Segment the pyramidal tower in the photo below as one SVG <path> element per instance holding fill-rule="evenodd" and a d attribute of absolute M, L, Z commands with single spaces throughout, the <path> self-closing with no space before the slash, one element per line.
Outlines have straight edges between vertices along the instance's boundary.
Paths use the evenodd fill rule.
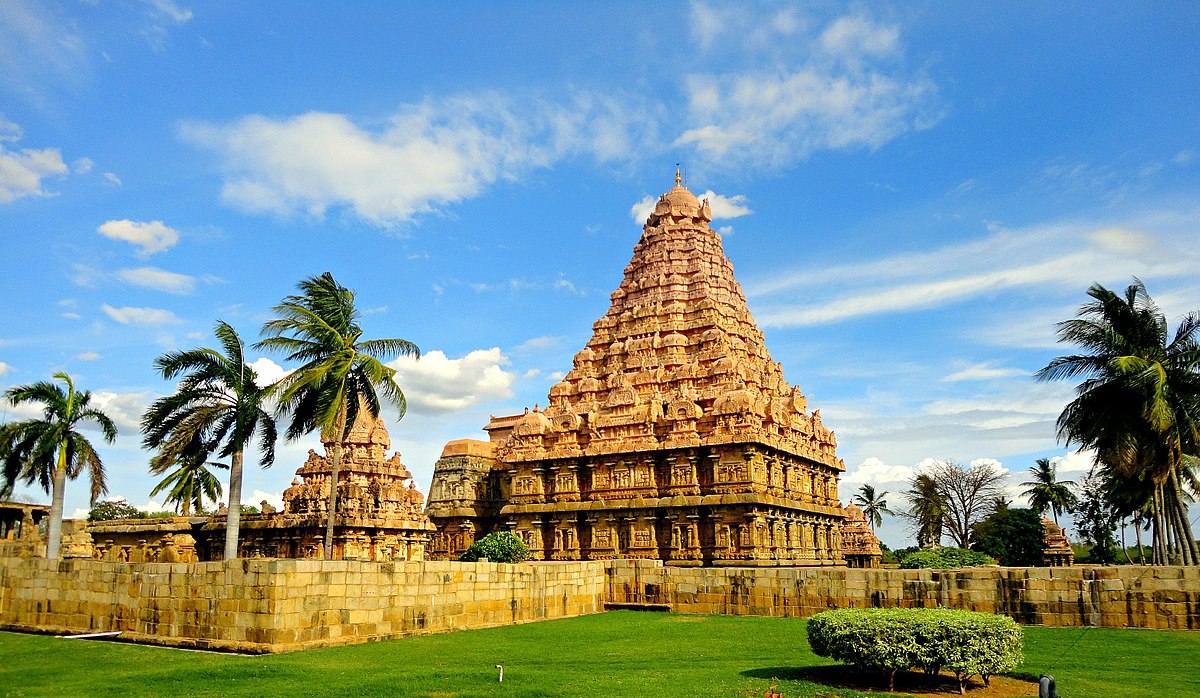
<path fill-rule="evenodd" d="M 485 427 L 490 441 L 461 440 L 449 443 L 436 466 L 426 513 L 438 528 L 430 547 L 430 556 L 456 558 L 472 541 L 493 530 L 509 530 L 520 536 L 538 559 L 652 558 L 680 565 L 847 565 L 839 530 L 846 516 L 838 501 L 837 482 L 844 465 L 837 457 L 835 435 L 822 425 L 819 411 L 810 413 L 799 387 L 787 384 L 780 365 L 772 360 L 716 231 L 711 229 L 712 209 L 683 186 L 678 171 L 675 186 L 659 198 L 605 315 L 594 323 L 592 336 L 565 377 L 550 389 L 548 406 L 494 419 Z M 865 564 L 850 552 L 850 564 Z"/>

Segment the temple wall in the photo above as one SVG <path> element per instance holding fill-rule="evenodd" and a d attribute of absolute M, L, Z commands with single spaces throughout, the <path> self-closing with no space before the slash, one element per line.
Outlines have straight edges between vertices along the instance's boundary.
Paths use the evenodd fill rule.
<path fill-rule="evenodd" d="M 1175 567 L 980 568 L 948 571 L 827 568 L 671 568 L 656 560 L 505 564 L 441 562 L 378 562 L 248 559 L 227 563 L 115 563 L 81 559 L 56 561 L 26 558 L 0 558 L 0 629 L 69 634 L 120 630 L 126 639 L 169 645 L 254 652 L 274 652 L 385 639 L 414 634 L 498 626 L 594 613 L 610 605 L 666 605 L 674 612 L 803 617 L 833 607 L 947 607 L 1008 614 L 1024 624 L 1200 629 L 1200 569 Z"/>
<path fill-rule="evenodd" d="M 51 561 L 26 558 L 0 559 L 0 628 L 61 634 L 120 631 L 125 639 L 168 645 L 250 652 L 274 652 L 371 641 L 416 634 L 480 628 L 581 615 L 601 611 L 605 576 L 602 563 L 507 564 L 440 562 L 375 562 L 245 559 L 227 563 L 125 563 L 78 560 Z"/>
<path fill-rule="evenodd" d="M 667 604 L 672 611 L 683 613 L 804 617 L 832 608 L 895 607 L 944 607 L 1009 615 L 1021 623 L 1060 627 L 1091 626 L 1178 629 L 1200 629 L 1200 568 L 1123 566 L 1115 567 L 1025 568 L 980 567 L 955 570 L 918 570 L 826 568 L 707 568 L 665 567 L 658 561 L 618 560 L 609 562 L 606 602 L 621 604 Z"/>

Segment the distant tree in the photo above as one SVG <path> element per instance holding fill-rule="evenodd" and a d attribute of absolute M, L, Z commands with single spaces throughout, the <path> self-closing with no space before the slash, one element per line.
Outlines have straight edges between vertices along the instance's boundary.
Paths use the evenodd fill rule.
<path fill-rule="evenodd" d="M 89 512 L 87 517 L 88 521 L 103 521 L 125 519 L 145 518 L 145 514 L 122 498 L 117 498 L 103 501 L 96 504 Z"/>
<path fill-rule="evenodd" d="M 991 504 L 1002 492 L 1001 488 L 1005 474 L 990 463 L 980 462 L 968 468 L 953 460 L 934 461 L 928 472 L 945 506 L 944 526 L 957 547 L 970 548 L 972 527 L 987 513 Z"/>
<path fill-rule="evenodd" d="M 992 514 L 974 526 L 972 536 L 974 542 L 971 549 L 996 558 L 1003 565 L 1024 567 L 1042 565 L 1046 546 L 1044 532 L 1039 514 L 1031 509 L 1019 508 L 1009 508 Z"/>
<path fill-rule="evenodd" d="M 1119 513 L 1109 500 L 1102 476 L 1094 469 L 1082 483 L 1082 495 L 1074 517 L 1077 530 L 1081 539 L 1091 546 L 1088 561 L 1093 563 L 1110 564 L 1116 561 L 1117 548 L 1114 535 L 1120 520 Z"/>
<path fill-rule="evenodd" d="M 174 503 L 180 515 L 186 517 L 190 515 L 193 505 L 198 515 L 203 515 L 203 500 L 216 501 L 222 496 L 222 487 L 218 478 L 210 471 L 209 467 L 226 469 L 230 466 L 217 462 L 207 462 L 208 452 L 203 450 L 180 454 L 176 469 L 169 473 L 150 493 L 152 497 L 164 491 L 168 492 L 163 503 L 170 504 Z"/>
<path fill-rule="evenodd" d="M 873 485 L 865 484 L 860 487 L 859 493 L 853 496 L 853 500 L 863 511 L 873 531 L 878 526 L 882 524 L 882 514 L 893 515 L 893 513 L 888 507 L 886 499 L 887 491 L 877 493 Z"/>
<path fill-rule="evenodd" d="M 337 489 L 342 452 L 342 441 L 352 428 L 361 408 L 375 419 L 380 411 L 380 394 L 395 406 L 402 418 L 406 410 L 405 397 L 394 379 L 396 371 L 382 362 L 396 356 L 420 356 L 420 350 L 415 344 L 403 339 L 362 339 L 363 331 L 358 323 L 361 313 L 355 306 L 355 294 L 338 283 L 328 271 L 319 276 L 308 277 L 299 283 L 300 294 L 287 297 L 271 310 L 279 317 L 266 323 L 262 329 L 264 337 L 255 347 L 286 353 L 287 360 L 303 362 L 301 366 L 276 384 L 280 414 L 291 418 L 286 437 L 295 439 L 317 430 L 331 442 L 331 474 L 325 536 L 325 559 L 332 559 L 334 526 L 337 509 Z"/>
<path fill-rule="evenodd" d="M 1059 439 L 1095 451 L 1097 467 L 1134 484 L 1149 483 L 1149 501 L 1152 505 L 1153 539 L 1152 563 L 1161 564 L 1177 561 L 1187 565 L 1200 564 L 1200 551 L 1189 521 L 1184 465 L 1188 456 L 1200 455 L 1200 310 L 1184 316 L 1171 337 L 1165 316 L 1149 295 L 1144 284 L 1136 278 L 1122 296 L 1096 283 L 1086 291 L 1093 300 L 1081 307 L 1075 318 L 1057 324 L 1058 341 L 1078 346 L 1082 353 L 1057 357 L 1035 375 L 1040 380 L 1083 379 L 1057 421 Z"/>
<path fill-rule="evenodd" d="M 999 513 L 1007 511 L 1012 508 L 1012 499 L 1007 496 L 1002 494 L 994 498 L 989 507 L 991 514 Z"/>
<path fill-rule="evenodd" d="M 57 559 L 60 552 L 65 484 L 68 479 L 75 479 L 86 470 L 90 477 L 92 503 L 107 491 L 103 462 L 90 441 L 78 430 L 85 422 L 92 422 L 99 426 L 103 440 L 111 444 L 116 440 L 117 429 L 111 418 L 103 411 L 92 406 L 90 391 L 77 391 L 73 380 L 66 373 L 58 372 L 53 376 L 58 382 L 40 382 L 12 387 L 5 391 L 5 397 L 14 406 L 25 404 L 41 404 L 43 417 L 10 423 L 0 428 L 0 453 L 4 454 L 3 471 L 4 489 L 11 489 L 14 482 L 21 480 L 28 484 L 38 483 L 52 498 L 47 540 L 47 559 Z"/>
<path fill-rule="evenodd" d="M 909 520 L 916 533 L 918 546 L 924 548 L 939 546 L 941 542 L 946 514 L 946 502 L 934 479 L 929 474 L 918 474 L 913 479 L 908 490 L 905 494 L 910 503 L 910 508 L 901 514 Z"/>
<path fill-rule="evenodd" d="M 1058 524 L 1060 512 L 1071 512 L 1078 503 L 1078 499 L 1071 488 L 1076 484 L 1072 481 L 1057 481 L 1057 468 L 1049 458 L 1036 459 L 1036 466 L 1028 469 L 1033 479 L 1020 484 L 1028 488 L 1022 494 L 1029 498 L 1031 508 L 1040 515 L 1046 514 L 1048 510 L 1053 512 L 1054 521 Z"/>
<path fill-rule="evenodd" d="M 235 504 L 241 500 L 244 450 L 257 433 L 261 466 L 268 467 L 273 463 L 277 436 L 275 423 L 267 408 L 269 389 L 258 385 L 256 371 L 245 362 L 243 341 L 231 326 L 218 320 L 214 333 L 223 351 L 206 348 L 169 352 L 156 359 L 155 364 L 164 379 L 181 378 L 175 392 L 154 402 L 142 418 L 143 443 L 148 448 L 160 449 L 151 462 L 151 471 L 161 473 L 183 460 L 198 457 L 197 453 L 217 450 L 219 456 L 230 458 L 229 501 Z M 227 507 L 224 559 L 237 558 L 241 509 L 235 505 Z"/>

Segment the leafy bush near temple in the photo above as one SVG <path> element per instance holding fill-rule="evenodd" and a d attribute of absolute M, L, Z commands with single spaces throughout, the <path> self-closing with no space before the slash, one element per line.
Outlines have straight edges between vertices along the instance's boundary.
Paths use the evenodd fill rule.
<path fill-rule="evenodd" d="M 473 562 L 485 557 L 493 562 L 516 563 L 530 559 L 530 552 L 526 545 L 514 534 L 510 532 L 494 532 L 475 542 L 460 556 L 460 561 Z"/>
<path fill-rule="evenodd" d="M 122 519 L 137 519 L 171 517 L 173 513 L 168 511 L 150 512 L 144 512 L 129 504 L 127 500 L 120 498 L 119 499 L 103 501 L 95 505 L 89 512 L 87 519 L 91 521 L 102 521 Z"/>
<path fill-rule="evenodd" d="M 897 671 L 917 669 L 934 675 L 944 669 L 955 674 L 962 693 L 964 681 L 978 674 L 988 686 L 991 676 L 1015 668 L 1022 660 L 1022 630 L 1011 618 L 999 615 L 947 609 L 839 609 L 820 613 L 809 619 L 806 631 L 813 653 L 867 670 L 885 671 L 889 677 L 889 691 L 894 689 L 894 678 Z"/>
<path fill-rule="evenodd" d="M 1046 546 L 1045 535 L 1040 516 L 1031 509 L 1016 508 L 998 511 L 974 526 L 972 550 L 992 556 L 1006 566 L 1042 566 Z"/>
<path fill-rule="evenodd" d="M 983 553 L 959 548 L 937 547 L 920 550 L 904 556 L 900 563 L 901 569 L 948 569 L 982 565 L 997 564 L 995 559 Z"/>

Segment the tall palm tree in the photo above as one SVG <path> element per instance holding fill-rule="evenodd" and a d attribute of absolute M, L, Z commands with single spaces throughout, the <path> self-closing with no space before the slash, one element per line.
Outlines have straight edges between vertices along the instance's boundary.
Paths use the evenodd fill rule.
<path fill-rule="evenodd" d="M 1056 358 L 1036 374 L 1039 380 L 1084 378 L 1076 390 L 1076 398 L 1065 407 L 1057 422 L 1059 439 L 1094 450 L 1098 467 L 1121 479 L 1149 481 L 1153 512 L 1153 561 L 1159 565 L 1175 558 L 1187 565 L 1200 564 L 1200 554 L 1188 520 L 1184 489 L 1186 474 L 1182 472 L 1186 454 L 1196 454 L 1200 443 L 1200 311 L 1185 315 L 1171 338 L 1165 318 L 1137 278 L 1121 296 L 1096 283 L 1087 290 L 1093 300 L 1082 306 L 1076 318 L 1057 324 L 1059 341 L 1079 345 L 1085 353 Z"/>
<path fill-rule="evenodd" d="M 0 428 L 0 453 L 4 453 L 4 489 L 11 489 L 13 483 L 23 479 L 27 485 L 36 482 L 47 492 L 53 494 L 47 540 L 47 559 L 57 559 L 60 552 L 65 484 L 67 479 L 74 479 L 87 470 L 90 479 L 92 504 L 107 491 L 104 469 L 100 456 L 88 439 L 77 430 L 82 422 L 91 421 L 97 424 L 105 441 L 110 444 L 115 441 L 117 429 L 111 418 L 101 410 L 92 406 L 90 391 L 77 391 L 71 376 L 59 371 L 52 376 L 63 384 L 44 381 L 12 387 L 5 391 L 5 396 L 13 406 L 27 403 L 43 405 L 43 417 L 11 423 Z"/>
<path fill-rule="evenodd" d="M 209 470 L 209 466 L 216 468 L 229 469 L 227 465 L 217 462 L 207 462 L 208 453 L 206 449 L 184 451 L 175 463 L 176 467 L 149 493 L 152 497 L 166 490 L 165 504 L 175 503 L 177 511 L 184 517 L 189 517 L 193 504 L 198 515 L 203 515 L 203 500 L 217 501 L 222 494 L 222 487 L 218 478 Z M 152 460 L 152 473 L 158 475 L 166 472 L 169 466 L 163 467 L 156 471 Z"/>
<path fill-rule="evenodd" d="M 863 510 L 873 532 L 877 526 L 882 524 L 882 514 L 893 515 L 893 512 L 889 509 L 885 498 L 888 492 L 877 493 L 873 485 L 865 484 L 860 487 L 859 493 L 853 496 L 853 501 Z"/>
<path fill-rule="evenodd" d="M 918 474 L 913 479 L 905 495 L 910 503 L 910 508 L 902 514 L 911 521 L 917 530 L 918 545 L 922 547 L 932 547 L 940 544 L 947 511 L 947 505 L 944 496 L 935 479 L 928 474 Z"/>
<path fill-rule="evenodd" d="M 382 362 L 398 356 L 420 356 L 420 349 L 411 342 L 401 339 L 363 339 L 359 321 L 361 314 L 354 306 L 355 294 L 337 282 L 329 272 L 303 279 L 297 286 L 301 294 L 288 296 L 271 310 L 279 317 L 266 323 L 261 331 L 265 337 L 254 346 L 283 353 L 289 361 L 301 362 L 301 366 L 276 385 L 280 414 L 291 417 L 286 436 L 294 440 L 316 430 L 331 444 L 331 474 L 324 545 L 325 559 L 333 559 L 333 536 L 337 503 L 337 488 L 342 452 L 342 443 L 363 408 L 372 419 L 379 417 L 380 395 L 396 406 L 402 418 L 406 410 L 405 396 L 394 380 L 395 371 Z"/>
<path fill-rule="evenodd" d="M 1032 480 L 1020 484 L 1028 488 L 1022 494 L 1029 498 L 1031 508 L 1040 515 L 1044 515 L 1048 510 L 1052 512 L 1057 525 L 1060 512 L 1072 512 L 1079 501 L 1071 488 L 1076 484 L 1072 481 L 1057 481 L 1057 467 L 1049 458 L 1036 459 L 1036 466 L 1029 469 Z"/>
<path fill-rule="evenodd" d="M 274 420 L 266 408 L 270 397 L 270 390 L 257 384 L 257 376 L 253 368 L 245 363 L 243 342 L 233 328 L 223 321 L 218 321 L 214 332 L 222 351 L 206 348 L 169 352 L 155 359 L 155 365 L 165 379 L 181 378 L 175 392 L 154 402 L 141 419 L 145 447 L 160 450 L 151 463 L 152 471 L 163 472 L 172 465 L 195 457 L 198 451 L 218 450 L 219 456 L 230 458 L 230 467 L 224 560 L 237 558 L 240 524 L 244 450 L 257 433 L 261 467 L 269 467 L 274 461 L 277 434 Z"/>

